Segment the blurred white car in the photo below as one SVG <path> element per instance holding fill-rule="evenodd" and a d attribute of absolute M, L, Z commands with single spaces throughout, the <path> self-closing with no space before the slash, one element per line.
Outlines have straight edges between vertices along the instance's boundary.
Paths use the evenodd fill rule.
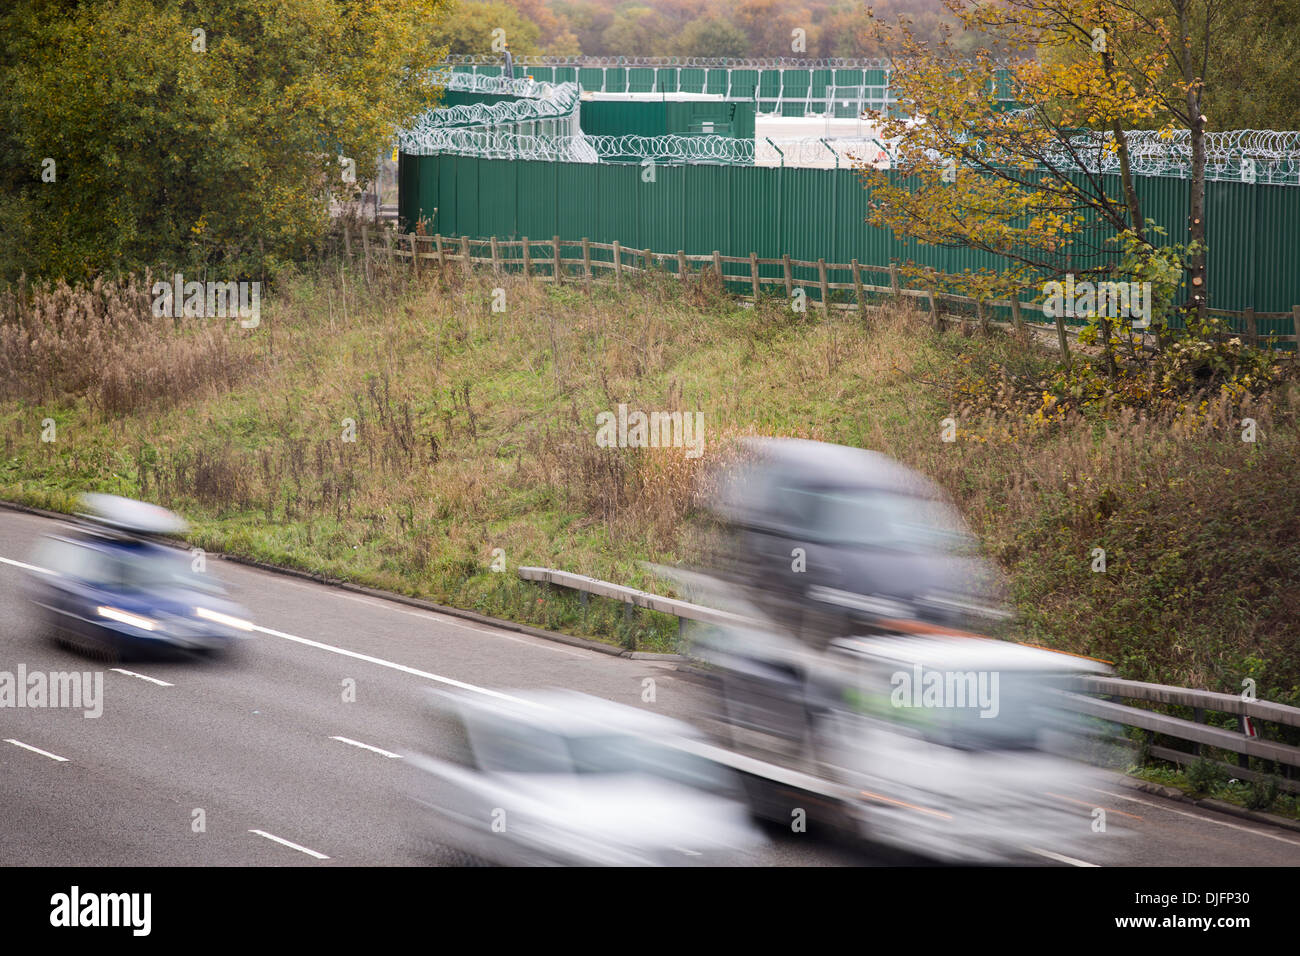
<path fill-rule="evenodd" d="M 569 691 L 521 692 L 501 696 L 437 694 L 438 756 L 414 755 L 411 763 L 428 773 L 415 800 L 427 811 L 419 826 L 444 864 L 656 866 L 720 865 L 747 862 L 742 855 L 765 840 L 750 820 L 740 786 L 731 771 L 691 752 L 690 742 L 702 739 L 690 725 L 655 714 Z"/>

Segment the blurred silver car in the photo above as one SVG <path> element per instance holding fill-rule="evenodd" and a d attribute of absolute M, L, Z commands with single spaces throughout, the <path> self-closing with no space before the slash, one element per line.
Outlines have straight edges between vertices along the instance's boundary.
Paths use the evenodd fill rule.
<path fill-rule="evenodd" d="M 428 773 L 415 800 L 424 808 L 419 828 L 441 862 L 451 864 L 651 866 L 713 865 L 743 862 L 743 852 L 764 842 L 744 806 L 740 785 L 728 770 L 693 752 L 691 743 L 702 738 L 690 725 L 659 715 L 569 691 L 545 691 L 496 696 L 439 694 L 434 702 L 441 756 L 414 755 L 413 764 Z"/>

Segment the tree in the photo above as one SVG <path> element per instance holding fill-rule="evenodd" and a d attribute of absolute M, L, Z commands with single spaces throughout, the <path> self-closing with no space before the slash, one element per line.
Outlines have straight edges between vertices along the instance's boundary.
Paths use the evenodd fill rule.
<path fill-rule="evenodd" d="M 740 58 L 745 56 L 748 46 L 748 39 L 743 30 L 724 20 L 710 16 L 691 21 L 676 38 L 673 45 L 673 54 L 680 56 L 724 58 Z"/>
<path fill-rule="evenodd" d="M 514 56 L 536 54 L 539 50 L 540 27 L 507 0 L 459 0 L 434 23 L 429 31 L 431 41 L 451 54 L 464 55 L 490 55 L 494 53 L 493 42 L 496 37 L 503 37 Z M 498 29 L 502 34 L 493 34 Z"/>
<path fill-rule="evenodd" d="M 357 183 L 372 172 L 379 152 L 389 150 L 395 131 L 435 96 L 430 71 L 443 54 L 428 42 L 427 24 L 443 0 L 144 0 L 18 0 L 0 15 L 0 81 L 7 91 L 0 131 L 0 252 L 4 273 L 85 279 L 104 272 L 190 270 L 225 281 L 255 275 L 306 253 L 327 222 L 329 192 L 357 187 L 342 180 L 354 160 Z"/>
<path fill-rule="evenodd" d="M 656 56 L 665 55 L 672 31 L 664 17 L 649 7 L 638 6 L 620 10 L 602 34 L 601 41 L 606 50 L 614 51 L 613 55 L 640 56 Z"/>
<path fill-rule="evenodd" d="M 1203 119 L 1198 107 L 1203 74 L 1188 51 L 1195 49 L 1189 4 L 1200 0 L 1142 0 L 1144 10 L 1124 0 L 1006 0 L 998 5 L 948 0 L 966 30 L 988 35 L 992 43 L 1025 57 L 1010 63 L 1011 87 L 1023 110 L 1005 110 L 992 88 L 993 64 L 986 51 L 965 58 L 947 38 L 928 46 L 902 25 L 888 32 L 895 49 L 893 78 L 906 114 L 882 123 L 882 135 L 898 139 L 898 157 L 910 180 L 902 183 L 877 170 L 862 171 L 873 197 L 872 222 L 926 242 L 972 247 L 1006 257 L 1014 265 L 998 274 L 977 273 L 967 280 L 979 294 L 1019 287 L 1035 275 L 1060 273 L 1063 264 L 1084 278 L 1110 277 L 1122 262 L 1130 272 L 1166 276 L 1166 262 L 1134 188 L 1127 129 L 1157 127 L 1171 131 L 1184 118 L 1193 138 L 1194 163 L 1189 185 L 1195 210 L 1202 210 L 1204 185 Z M 1194 307 L 1204 308 L 1204 212 L 1189 223 L 1191 239 L 1183 254 Z M 1113 196 L 1100 166 L 1113 157 L 1119 170 L 1120 193 Z M 1199 23 L 1213 23 L 1217 14 L 1213 0 L 1201 3 Z M 1108 319 L 1099 321 L 1109 360 L 1114 339 Z"/>

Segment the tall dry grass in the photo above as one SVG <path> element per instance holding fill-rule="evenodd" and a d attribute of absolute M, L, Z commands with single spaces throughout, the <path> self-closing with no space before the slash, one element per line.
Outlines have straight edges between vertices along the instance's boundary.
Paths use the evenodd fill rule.
<path fill-rule="evenodd" d="M 150 406 L 180 404 L 204 390 L 230 388 L 248 367 L 249 356 L 237 341 L 237 324 L 234 320 L 156 317 L 152 313 L 151 277 L 132 277 L 122 280 L 97 279 L 92 285 L 71 287 L 62 281 L 30 287 L 24 282 L 0 292 L 0 399 L 42 403 L 83 397 L 92 410 L 102 415 L 125 415 Z"/>

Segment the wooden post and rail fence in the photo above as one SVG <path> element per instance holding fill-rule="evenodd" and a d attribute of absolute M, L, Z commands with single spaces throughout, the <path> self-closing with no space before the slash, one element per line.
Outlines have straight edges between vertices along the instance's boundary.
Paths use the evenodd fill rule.
<path fill-rule="evenodd" d="M 685 279 L 711 274 L 721 282 L 744 288 L 732 294 L 745 301 L 758 302 L 765 286 L 778 288 L 792 300 L 801 289 L 807 306 L 824 310 L 867 311 L 882 305 L 871 297 L 910 298 L 920 302 L 937 330 L 954 321 L 962 326 L 1055 329 L 1062 354 L 1068 359 L 1068 337 L 1079 333 L 1061 320 L 1052 324 L 1029 321 L 1026 315 L 1042 314 L 1042 302 L 1025 301 L 1018 295 L 1008 299 L 978 298 L 939 290 L 943 276 L 922 277 L 922 289 L 906 286 L 897 261 L 886 265 L 799 260 L 790 257 L 762 258 L 751 252 L 748 256 L 688 255 L 682 250 L 662 252 L 582 239 L 565 240 L 557 236 L 546 239 L 477 239 L 397 233 L 389 228 L 373 232 L 362 223 L 358 242 L 347 223 L 336 234 L 340 251 L 350 259 L 360 255 L 366 266 L 382 261 L 395 268 L 399 263 L 420 274 L 435 266 L 444 273 L 449 267 L 489 266 L 496 272 L 514 271 L 530 281 L 559 282 L 591 282 L 603 270 L 620 289 L 626 276 L 655 272 Z M 1253 346 L 1299 343 L 1300 305 L 1294 305 L 1288 313 L 1208 309 L 1209 315 L 1234 321 L 1239 331 L 1231 332 Z M 1279 324 L 1290 318 L 1292 332 L 1262 331 L 1263 323 Z M 1008 309 L 1010 321 L 992 318 L 990 310 Z M 801 278 L 795 271 L 801 269 L 817 278 Z"/>

